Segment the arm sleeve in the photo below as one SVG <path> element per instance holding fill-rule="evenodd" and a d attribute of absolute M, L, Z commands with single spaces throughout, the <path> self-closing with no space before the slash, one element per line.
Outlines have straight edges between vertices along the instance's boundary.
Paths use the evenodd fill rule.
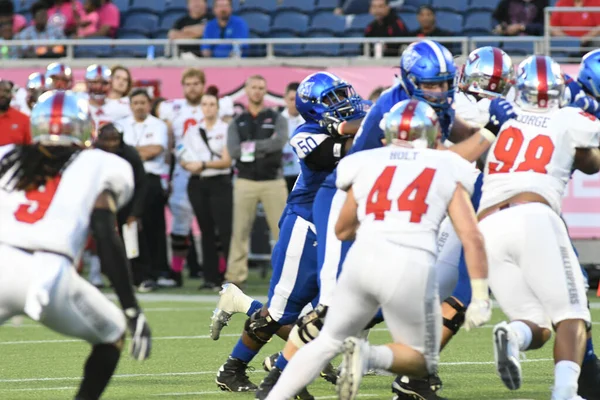
<path fill-rule="evenodd" d="M 444 152 L 450 158 L 448 161 L 449 164 L 453 165 L 454 177 L 455 181 L 461 184 L 469 194 L 471 197 L 473 194 L 475 181 L 477 172 L 474 166 L 470 163 L 457 154 L 450 152 Z"/>
<path fill-rule="evenodd" d="M 227 133 L 227 147 L 232 160 L 236 160 L 240 158 L 241 154 L 241 148 L 239 135 L 237 127 L 236 121 L 235 119 L 230 122 Z"/>
<path fill-rule="evenodd" d="M 352 137 L 345 136 L 347 137 L 329 137 L 326 139 L 312 151 L 304 157 L 304 161 L 307 167 L 315 171 L 332 171 L 338 163 L 345 155 L 345 144 L 348 140 L 352 140 Z"/>
<path fill-rule="evenodd" d="M 256 152 L 257 156 L 263 156 L 270 153 L 281 151 L 287 142 L 288 138 L 288 124 L 285 118 L 278 114 L 275 120 L 274 134 L 272 138 L 267 139 L 255 140 Z"/>
<path fill-rule="evenodd" d="M 350 151 L 350 153 L 382 147 L 381 141 L 384 137 L 384 134 L 379 125 L 383 117 L 383 113 L 379 101 L 370 109 L 363 121 L 356 135 L 355 136 L 353 145 Z"/>
<path fill-rule="evenodd" d="M 596 148 L 600 146 L 600 121 L 594 116 L 578 109 L 573 107 L 568 107 L 569 112 L 578 113 L 564 120 L 566 129 L 571 139 L 572 144 L 574 148 Z"/>

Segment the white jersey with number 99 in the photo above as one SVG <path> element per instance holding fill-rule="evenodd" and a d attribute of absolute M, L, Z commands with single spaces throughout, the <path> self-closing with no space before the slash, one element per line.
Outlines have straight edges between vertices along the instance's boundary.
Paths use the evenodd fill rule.
<path fill-rule="evenodd" d="M 593 116 L 573 107 L 549 110 L 548 112 L 530 112 L 514 107 L 518 117 L 505 123 L 500 132 L 497 139 L 490 149 L 486 160 L 484 181 L 479 210 L 483 210 L 500 203 L 520 193 L 529 192 L 538 194 L 546 200 L 555 212 L 560 213 L 563 194 L 572 172 L 576 148 L 591 148 L 598 147 L 600 143 L 600 122 Z"/>
<path fill-rule="evenodd" d="M 358 204 L 358 217 L 360 224 L 357 234 L 357 241 L 362 237 L 377 237 L 403 246 L 421 249 L 437 255 L 437 240 L 439 225 L 446 215 L 448 206 L 459 182 L 471 194 L 473 190 L 473 166 L 456 154 L 449 151 L 388 146 L 383 148 L 354 153 L 342 159 L 337 168 L 337 188 L 346 189 L 352 186 L 354 196 Z"/>

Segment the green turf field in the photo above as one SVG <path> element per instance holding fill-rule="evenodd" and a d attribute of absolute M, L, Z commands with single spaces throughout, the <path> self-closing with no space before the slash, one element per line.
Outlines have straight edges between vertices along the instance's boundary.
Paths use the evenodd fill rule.
<path fill-rule="evenodd" d="M 143 305 L 154 335 L 152 359 L 138 364 L 124 355 L 104 399 L 198 399 L 207 400 L 252 399 L 252 394 L 234 394 L 221 392 L 214 382 L 215 373 L 236 341 L 244 320 L 242 315 L 233 318 L 231 326 L 225 328 L 219 342 L 212 341 L 208 336 L 209 319 L 214 305 L 209 296 L 170 296 L 168 301 L 159 294 L 198 293 L 189 286 L 187 290 L 170 290 L 144 296 Z M 57 335 L 25 318 L 19 328 L 7 324 L 0 329 L 0 400 L 35 399 L 72 399 L 78 385 L 84 361 L 89 350 L 88 344 Z M 527 353 L 527 360 L 523 362 L 524 378 L 523 388 L 517 392 L 508 392 L 495 374 L 491 341 L 491 324 L 472 332 L 462 332 L 442 355 L 440 374 L 444 382 L 443 395 L 453 399 L 549 399 L 553 375 L 550 344 L 544 349 Z M 361 387 L 361 398 L 391 399 L 390 384 L 393 378 L 385 376 L 366 376 Z M 274 339 L 252 365 L 256 370 L 249 375 L 257 385 L 265 374 L 261 368 L 263 356 L 279 350 L 283 343 L 278 339 Z M 320 379 L 309 388 L 315 397 L 324 399 L 335 398 L 334 386 Z M 595 342 L 600 345 L 600 302 L 591 296 L 595 326 Z M 382 325 L 371 333 L 370 340 L 374 343 L 385 343 L 390 337 Z M 496 309 L 492 322 L 500 321 L 501 313 Z M 262 291 L 257 284 L 251 291 Z"/>

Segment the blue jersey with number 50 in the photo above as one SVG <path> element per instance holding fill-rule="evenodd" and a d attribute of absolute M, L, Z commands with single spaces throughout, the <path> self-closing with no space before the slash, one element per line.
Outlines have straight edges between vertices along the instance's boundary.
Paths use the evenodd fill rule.
<path fill-rule="evenodd" d="M 290 144 L 293 148 L 299 159 L 301 169 L 301 173 L 297 180 L 293 189 L 288 198 L 287 204 L 287 208 L 308 221 L 312 222 L 312 207 L 314 199 L 319 188 L 325 179 L 333 170 L 314 171 L 307 166 L 304 159 L 310 154 L 324 141 L 330 137 L 326 130 L 315 123 L 308 122 L 297 127 L 290 139 Z"/>

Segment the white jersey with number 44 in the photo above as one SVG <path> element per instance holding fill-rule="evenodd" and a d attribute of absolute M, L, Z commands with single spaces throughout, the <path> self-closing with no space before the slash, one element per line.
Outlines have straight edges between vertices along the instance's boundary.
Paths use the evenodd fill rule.
<path fill-rule="evenodd" d="M 87 240 L 90 217 L 98 197 L 105 189 L 114 194 L 118 208 L 122 206 L 132 197 L 134 185 L 131 165 L 118 156 L 97 149 L 81 151 L 62 173 L 37 189 L 28 191 L 8 190 L 6 183 L 12 174 L 10 170 L 0 178 L 0 243 L 32 251 L 45 251 L 60 254 L 75 260 L 79 255 Z M 0 160 L 13 149 L 12 145 L 0 147 Z"/>
<path fill-rule="evenodd" d="M 600 143 L 600 122 L 593 116 L 584 112 L 578 108 L 568 107 L 541 112 L 530 112 L 514 107 L 518 117 L 504 124 L 495 142 L 490 149 L 486 160 L 484 181 L 479 210 L 484 210 L 521 193 L 530 192 L 538 194 L 544 198 L 556 213 L 560 214 L 562 198 L 572 172 L 576 148 L 591 148 L 598 147 Z"/>
<path fill-rule="evenodd" d="M 358 205 L 358 217 L 360 224 L 357 234 L 357 241 L 362 237 L 375 237 L 408 247 L 417 248 L 437 255 L 437 240 L 439 225 L 446 215 L 448 206 L 459 182 L 470 194 L 473 190 L 473 166 L 458 155 L 450 151 L 427 149 L 418 149 L 394 146 L 388 146 L 382 148 L 354 153 L 342 159 L 338 165 L 336 186 L 342 190 L 351 186 Z"/>

